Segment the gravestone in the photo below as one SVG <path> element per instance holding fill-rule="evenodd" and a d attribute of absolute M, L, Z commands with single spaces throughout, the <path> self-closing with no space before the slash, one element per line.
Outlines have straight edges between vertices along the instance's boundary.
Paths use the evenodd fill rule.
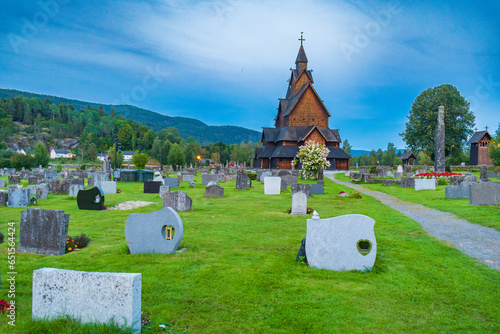
<path fill-rule="evenodd" d="M 296 192 L 292 195 L 292 203 L 291 214 L 298 215 L 306 215 L 307 213 L 307 196 L 304 192 L 300 191 Z"/>
<path fill-rule="evenodd" d="M 171 178 L 167 177 L 163 179 L 163 185 L 168 186 L 172 189 L 173 188 L 178 188 L 179 186 L 179 181 L 177 177 L 175 178 Z"/>
<path fill-rule="evenodd" d="M 162 198 L 164 194 L 170 192 L 170 187 L 168 186 L 160 185 L 159 190 L 159 197 Z"/>
<path fill-rule="evenodd" d="M 434 171 L 437 173 L 441 173 L 445 172 L 445 123 L 444 110 L 444 106 L 438 106 L 438 116 L 435 134 L 435 158 Z"/>
<path fill-rule="evenodd" d="M 312 184 L 311 187 L 311 193 L 314 194 L 325 194 L 324 189 L 324 185 L 320 184 Z"/>
<path fill-rule="evenodd" d="M 224 188 L 216 184 L 214 185 L 210 185 L 206 187 L 205 188 L 205 197 L 223 197 L 224 195 Z"/>
<path fill-rule="evenodd" d="M 394 173 L 394 178 L 403 178 L 403 173 L 401 172 L 398 172 Z"/>
<path fill-rule="evenodd" d="M 95 172 L 93 176 L 93 186 L 97 187 L 101 187 L 101 183 L 103 182 L 107 182 L 109 179 L 109 174 L 104 172 Z M 89 185 L 90 187 L 90 184 Z"/>
<path fill-rule="evenodd" d="M 11 175 L 13 176 L 8 176 L 8 183 L 12 184 L 16 184 L 21 182 L 21 176 L 19 175 Z"/>
<path fill-rule="evenodd" d="M 311 197 L 312 193 L 312 185 L 310 184 L 298 183 L 296 184 L 292 184 L 291 187 L 291 192 L 292 196 L 297 192 L 303 192 L 308 196 L 306 197 Z"/>
<path fill-rule="evenodd" d="M 101 182 L 101 189 L 104 194 L 116 194 L 117 192 L 117 182 L 115 181 L 105 181 Z"/>
<path fill-rule="evenodd" d="M 36 209 L 30 208 L 21 212 L 21 218 L 20 223 L 18 251 L 26 253 L 54 255 L 65 255 L 66 241 L 70 215 L 61 210 Z"/>
<path fill-rule="evenodd" d="M 471 184 L 470 189 L 471 192 L 470 197 L 470 205 L 481 206 L 500 206 L 500 183 L 496 182 L 483 182 L 481 183 L 477 183 Z M 10 193 L 9 198 L 10 200 Z"/>
<path fill-rule="evenodd" d="M 194 181 L 190 181 L 189 183 L 189 187 L 194 188 L 196 187 L 196 183 Z"/>
<path fill-rule="evenodd" d="M 33 271 L 32 288 L 32 319 L 39 319 L 43 318 L 48 320 L 66 315 L 85 323 L 107 323 L 111 321 L 115 322 L 120 326 L 126 324 L 139 333 L 141 329 L 141 293 L 142 275 L 138 273 L 125 273 L 91 272 L 67 270 L 52 268 L 42 268 Z"/>
<path fill-rule="evenodd" d="M 45 172 L 45 178 L 50 180 L 54 180 L 57 179 L 57 173 L 54 171 L 49 171 Z"/>
<path fill-rule="evenodd" d="M 82 185 L 84 184 L 84 180 L 74 179 L 68 179 L 64 180 L 50 180 L 49 187 L 52 194 L 69 194 L 69 187 L 74 184 L 78 184 Z"/>
<path fill-rule="evenodd" d="M 144 181 L 143 192 L 144 193 L 150 193 L 157 194 L 160 192 L 160 188 L 163 187 L 168 187 L 169 190 L 171 186 L 167 186 L 163 185 L 163 181 Z"/>
<path fill-rule="evenodd" d="M 401 185 L 400 183 L 401 188 L 415 188 L 415 179 L 413 178 L 401 178 Z"/>
<path fill-rule="evenodd" d="M 202 174 L 202 185 L 208 185 L 209 182 L 213 181 L 217 181 L 217 175 L 211 174 Z"/>
<path fill-rule="evenodd" d="M 486 165 L 481 165 L 480 176 L 480 182 L 488 182 L 492 181 L 488 178 L 488 166 Z"/>
<path fill-rule="evenodd" d="M 362 173 L 361 176 L 361 182 L 369 182 L 371 178 L 371 175 L 367 173 Z"/>
<path fill-rule="evenodd" d="M 466 174 L 464 179 L 463 182 L 478 182 L 477 177 L 476 175 L 472 174 Z"/>
<path fill-rule="evenodd" d="M 28 179 L 28 184 L 37 184 L 37 180 L 36 176 L 29 176 Z"/>
<path fill-rule="evenodd" d="M 80 210 L 103 210 L 104 202 L 105 198 L 104 194 L 101 189 L 97 187 L 92 188 L 87 190 L 80 190 L 77 195 L 77 203 Z"/>
<path fill-rule="evenodd" d="M 15 186 L 11 187 L 8 187 L 8 206 L 11 207 L 27 207 L 30 203 L 30 190 L 26 188 L 20 188 L 20 189 Z"/>
<path fill-rule="evenodd" d="M 350 177 L 350 173 L 352 173 L 350 171 L 346 171 L 344 175 L 347 177 Z"/>
<path fill-rule="evenodd" d="M 375 262 L 377 250 L 377 246 L 374 231 L 374 227 L 375 221 L 371 218 L 364 215 L 356 214 L 351 214 L 332 218 L 324 219 L 317 217 L 307 220 L 306 249 L 306 253 L 309 265 L 315 268 L 339 271 L 358 270 L 362 270 L 371 269 Z"/>
<path fill-rule="evenodd" d="M 251 181 L 250 179 L 244 171 L 241 170 L 237 172 L 236 179 L 236 183 L 235 190 L 245 190 L 251 186 Z"/>
<path fill-rule="evenodd" d="M 280 170 L 277 175 L 278 176 L 282 177 L 281 176 L 291 175 L 291 172 L 287 170 Z"/>
<path fill-rule="evenodd" d="M 170 207 L 174 209 L 176 211 L 186 211 L 192 209 L 192 200 L 185 192 L 181 191 L 173 191 L 175 192 L 171 192 L 164 194 L 163 199 L 163 207 Z"/>
<path fill-rule="evenodd" d="M 130 214 L 126 222 L 125 229 L 125 235 L 129 249 L 131 254 L 142 254 L 146 253 L 165 254 L 170 254 L 175 252 L 181 243 L 183 235 L 183 225 L 180 217 L 175 210 L 170 207 L 166 207 L 156 212 L 141 214 Z"/>
<path fill-rule="evenodd" d="M 318 175 L 317 184 L 320 185 L 324 185 L 324 167 L 322 166 L 321 165 L 318 169 Z"/>
<path fill-rule="evenodd" d="M 0 179 L 0 187 L 6 187 L 7 185 L 7 183 L 5 179 Z"/>
<path fill-rule="evenodd" d="M 279 177 L 268 176 L 264 178 L 264 194 L 267 195 L 278 195 L 280 194 L 281 184 L 281 178 Z"/>
<path fill-rule="evenodd" d="M 416 191 L 425 190 L 435 190 L 436 184 L 436 180 L 434 179 L 414 179 L 414 188 Z"/>
<path fill-rule="evenodd" d="M 454 175 L 450 176 L 450 184 L 453 185 L 459 185 L 464 181 L 465 177 L 464 175 Z"/>
<path fill-rule="evenodd" d="M 395 184 L 395 180 L 383 180 L 383 185 L 386 186 L 391 186 Z"/>
<path fill-rule="evenodd" d="M 194 175 L 190 174 L 186 174 L 182 175 L 182 181 L 187 182 L 195 181 L 194 180 Z"/>
<path fill-rule="evenodd" d="M 69 191 L 69 197 L 72 198 L 76 198 L 79 191 L 81 190 L 85 190 L 85 187 L 82 185 L 74 185 L 74 184 L 70 186 Z"/>
<path fill-rule="evenodd" d="M 467 198 L 470 199 L 471 194 L 470 187 L 474 183 L 470 182 L 464 182 L 466 181 L 462 182 L 458 185 L 447 185 L 445 188 L 445 195 L 447 199 L 463 199 Z"/>
<path fill-rule="evenodd" d="M 47 184 L 45 183 L 40 183 L 36 189 L 36 197 L 38 200 L 43 199 L 48 199 L 49 197 L 49 188 Z"/>
<path fill-rule="evenodd" d="M 259 180 L 262 181 L 264 181 L 265 178 L 268 177 L 272 176 L 272 173 L 268 172 L 263 172 L 260 176 Z"/>
<path fill-rule="evenodd" d="M 4 190 L 0 190 L 0 207 L 2 206 L 6 206 L 8 202 L 8 191 Z"/>
<path fill-rule="evenodd" d="M 284 175 L 286 176 L 281 176 L 282 184 L 282 188 L 284 183 L 285 187 L 284 191 L 285 189 L 286 191 L 286 186 L 290 186 L 298 183 L 298 178 L 297 176 L 289 175 Z"/>

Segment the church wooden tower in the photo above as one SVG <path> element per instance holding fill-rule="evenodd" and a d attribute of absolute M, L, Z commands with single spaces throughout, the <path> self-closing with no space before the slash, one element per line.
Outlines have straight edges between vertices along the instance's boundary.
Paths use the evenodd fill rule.
<path fill-rule="evenodd" d="M 350 156 L 339 147 L 341 140 L 338 129 L 330 129 L 329 124 L 330 114 L 313 86 L 312 71 L 307 69 L 308 62 L 303 45 L 304 38 L 300 37 L 301 43 L 295 63 L 295 69 L 291 69 L 291 74 L 285 99 L 280 99 L 274 128 L 263 128 L 262 139 L 263 147 L 255 152 L 254 167 L 265 169 L 290 169 L 292 161 L 298 153 L 300 147 L 310 140 L 327 146 L 330 152 L 327 158 L 330 163 L 329 169 L 348 170 Z"/>

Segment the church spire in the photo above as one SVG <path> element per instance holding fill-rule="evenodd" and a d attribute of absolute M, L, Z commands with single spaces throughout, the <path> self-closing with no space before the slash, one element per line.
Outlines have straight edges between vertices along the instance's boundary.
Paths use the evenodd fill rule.
<path fill-rule="evenodd" d="M 296 59 L 296 68 L 300 73 L 302 70 L 303 69 L 307 69 L 307 62 L 308 62 L 303 46 L 303 41 L 305 41 L 305 39 L 303 37 L 303 32 L 301 32 L 301 37 L 299 40 L 301 41 L 301 45 Z"/>

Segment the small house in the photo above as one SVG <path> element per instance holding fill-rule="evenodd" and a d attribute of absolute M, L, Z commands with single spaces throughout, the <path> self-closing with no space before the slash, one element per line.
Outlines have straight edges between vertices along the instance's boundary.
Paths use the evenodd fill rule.
<path fill-rule="evenodd" d="M 469 165 L 493 165 L 492 161 L 488 155 L 489 144 L 492 138 L 486 129 L 485 131 L 476 131 L 469 141 L 468 141 L 467 145 L 470 145 L 470 158 Z"/>
<path fill-rule="evenodd" d="M 71 158 L 75 156 L 76 155 L 72 154 L 70 150 L 66 149 L 56 149 L 52 148 L 50 152 L 50 158 L 52 159 L 61 158 Z"/>
<path fill-rule="evenodd" d="M 416 159 L 416 157 L 414 153 L 412 152 L 406 152 L 401 155 L 402 165 L 408 166 L 411 165 L 413 166 Z"/>

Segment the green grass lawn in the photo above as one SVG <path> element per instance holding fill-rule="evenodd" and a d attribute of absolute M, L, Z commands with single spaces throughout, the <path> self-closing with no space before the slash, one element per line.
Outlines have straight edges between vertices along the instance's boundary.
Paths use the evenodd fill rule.
<path fill-rule="evenodd" d="M 490 227 L 500 231 L 500 206 L 476 206 L 470 205 L 470 199 L 446 199 L 445 192 L 445 185 L 436 186 L 436 190 L 432 190 L 416 191 L 411 188 L 402 188 L 398 185 L 389 186 L 385 186 L 381 183 L 363 183 L 362 186 L 375 191 L 379 191 L 391 195 L 408 202 L 419 203 L 425 206 L 442 211 L 451 213 L 472 223 Z M 342 173 L 335 174 L 336 179 L 343 181 L 352 181 Z"/>
<path fill-rule="evenodd" d="M 224 198 L 204 198 L 204 188 L 199 175 L 195 180 L 199 187 L 190 189 L 183 181 L 179 190 L 186 191 L 193 200 L 193 210 L 179 213 L 183 221 L 184 235 L 180 246 L 188 250 L 176 255 L 149 254 L 145 255 L 129 255 L 124 233 L 125 222 L 130 213 L 146 213 L 162 209 L 161 200 L 157 194 L 142 194 L 143 183 L 118 183 L 122 193 L 106 195 L 105 205 L 109 207 L 129 200 L 147 200 L 156 204 L 129 211 L 79 211 L 75 200 L 65 195 L 55 195 L 38 203 L 38 208 L 61 209 L 70 214 L 69 235 L 74 236 L 84 232 L 94 240 L 88 247 L 62 256 L 51 256 L 16 253 L 16 328 L 9 326 L 5 315 L 0 314 L 0 333 L 92 333 L 78 324 L 64 322 L 33 322 L 31 318 L 32 271 L 43 267 L 100 272 L 121 272 L 142 273 L 142 311 L 151 313 L 153 328 L 142 330 L 147 333 L 159 332 L 158 325 L 164 322 L 168 324 L 168 332 L 177 333 L 410 333 L 500 332 L 499 288 L 500 273 L 458 251 L 453 247 L 430 236 L 414 221 L 368 196 L 358 199 L 337 197 L 340 191 L 349 189 L 325 179 L 325 195 L 314 195 L 307 203 L 324 218 L 348 214 L 364 214 L 374 219 L 378 251 L 376 263 L 371 272 L 338 272 L 313 269 L 294 260 L 306 231 L 306 216 L 288 215 L 285 210 L 291 205 L 290 189 L 279 195 L 265 196 L 262 182 L 253 182 L 251 190 L 235 191 L 235 181 L 220 183 L 225 189 Z M 0 230 L 6 234 L 8 221 L 15 221 L 18 231 L 21 208 L 0 207 Z M 7 298 L 7 243 L 0 244 L 2 283 L 0 298 Z M 95 326 L 93 333 L 105 332 L 104 328 Z"/>

